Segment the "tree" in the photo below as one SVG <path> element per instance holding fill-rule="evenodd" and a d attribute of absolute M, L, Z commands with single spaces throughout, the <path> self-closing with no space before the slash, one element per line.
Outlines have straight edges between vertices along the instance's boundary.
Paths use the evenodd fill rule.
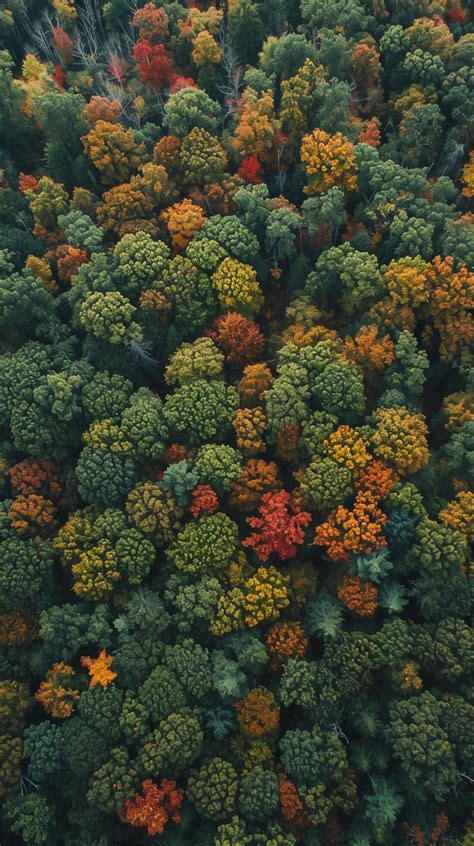
<path fill-rule="evenodd" d="M 221 262 L 212 277 L 212 282 L 222 308 L 234 310 L 248 316 L 258 311 L 263 301 L 263 296 L 257 278 L 255 270 L 250 266 L 228 257 Z"/>
<path fill-rule="evenodd" d="M 205 818 L 218 821 L 227 817 L 234 811 L 238 787 L 238 775 L 232 764 L 218 757 L 214 757 L 197 771 L 191 773 L 188 783 L 188 796 L 191 800 L 200 814 Z"/>
<path fill-rule="evenodd" d="M 162 780 L 159 786 L 150 779 L 145 779 L 142 784 L 143 796 L 137 793 L 134 799 L 127 800 L 124 807 L 124 820 L 133 826 L 146 827 L 148 835 L 161 835 L 166 825 L 170 820 L 178 824 L 181 820 L 180 809 L 184 794 L 183 790 L 177 788 L 176 782 L 169 780 Z"/>
<path fill-rule="evenodd" d="M 269 89 L 259 94 L 250 87 L 245 89 L 239 102 L 238 111 L 238 120 L 232 142 L 233 149 L 243 159 L 254 155 L 261 163 L 269 158 L 275 137 L 279 130 L 279 124 L 275 116 L 274 109 L 273 94 Z"/>
<path fill-rule="evenodd" d="M 201 208 L 188 199 L 185 199 L 164 210 L 161 214 L 161 218 L 165 221 L 173 246 L 179 249 L 185 249 L 196 233 L 201 227 L 204 222 L 204 214 Z"/>
<path fill-rule="evenodd" d="M 220 109 L 217 103 L 213 100 L 202 90 L 190 87 L 186 87 L 171 95 L 166 104 L 165 111 L 164 123 L 170 134 L 183 138 L 196 128 L 212 133 L 217 129 L 217 121 L 220 116 Z"/>
<path fill-rule="evenodd" d="M 397 703 L 391 708 L 389 725 L 386 731 L 387 737 L 392 746 L 394 755 L 399 762 L 403 775 L 417 795 L 421 797 L 427 794 L 442 800 L 451 786 L 456 783 L 458 778 L 454 755 L 454 750 L 440 724 L 441 706 L 431 693 L 425 691 L 418 697 Z"/>
<path fill-rule="evenodd" d="M 398 474 L 405 475 L 412 473 L 424 466 L 429 456 L 426 439 L 427 429 L 423 416 L 419 414 L 411 415 L 405 406 L 387 409 L 378 409 L 374 415 L 376 427 L 371 443 L 375 455 L 381 459 L 393 465 Z"/>
<path fill-rule="evenodd" d="M 191 185 L 197 185 L 202 188 L 207 184 L 218 181 L 227 169 L 228 158 L 226 152 L 219 142 L 217 136 L 211 134 L 204 129 L 195 126 L 183 140 L 180 150 L 179 163 L 183 173 L 184 183 Z"/>
<path fill-rule="evenodd" d="M 212 382 L 208 383 L 201 379 L 197 379 L 190 384 L 182 386 L 169 395 L 164 404 L 164 412 L 165 420 L 171 431 L 183 436 L 189 443 L 197 445 L 204 443 L 212 438 L 216 438 L 220 440 L 226 431 L 230 427 L 233 415 L 238 405 L 238 395 L 234 388 L 228 387 L 219 382 Z"/>
<path fill-rule="evenodd" d="M 100 120 L 95 125 L 82 139 L 85 151 L 99 172 L 101 179 L 105 185 L 115 185 L 126 182 L 144 161 L 145 149 L 143 143 L 137 143 L 130 129 L 126 130 L 120 125 Z"/>
<path fill-rule="evenodd" d="M 263 495 L 260 510 L 260 517 L 253 517 L 247 518 L 247 522 L 252 528 L 260 530 L 251 534 L 243 541 L 243 545 L 253 549 L 260 561 L 266 561 L 272 553 L 277 553 L 282 560 L 293 558 L 296 554 L 298 545 L 304 541 L 304 530 L 311 519 L 311 515 L 296 508 L 292 507 L 293 515 L 288 511 L 289 495 L 285 490 L 275 493 L 267 493 Z"/>
<path fill-rule="evenodd" d="M 301 145 L 301 159 L 308 177 L 308 184 L 304 191 L 310 195 L 323 193 L 334 186 L 342 186 L 346 191 L 354 190 L 357 186 L 357 169 L 353 145 L 339 132 L 332 136 L 322 130 L 316 129 L 310 134 L 304 136 Z"/>
<path fill-rule="evenodd" d="M 228 565 L 237 551 L 238 543 L 238 532 L 236 524 L 224 513 L 217 512 L 209 516 L 203 516 L 197 522 L 188 523 L 168 549 L 167 554 L 170 561 L 179 569 L 191 573 L 218 573 L 224 570 Z"/>

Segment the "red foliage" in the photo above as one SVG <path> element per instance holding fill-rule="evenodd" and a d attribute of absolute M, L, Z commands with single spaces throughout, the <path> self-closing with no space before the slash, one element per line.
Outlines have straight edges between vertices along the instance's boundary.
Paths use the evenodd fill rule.
<path fill-rule="evenodd" d="M 52 77 L 53 81 L 59 90 L 63 90 L 65 86 L 67 78 L 65 73 L 59 64 L 54 66 Z"/>
<path fill-rule="evenodd" d="M 309 824 L 309 819 L 307 813 L 301 800 L 295 785 L 284 773 L 279 776 L 279 788 L 281 815 L 284 828 L 293 834 L 298 839 L 302 838 Z"/>
<path fill-rule="evenodd" d="M 208 333 L 225 354 L 227 363 L 242 366 L 254 362 L 261 357 L 264 347 L 265 339 L 258 326 L 254 321 L 235 312 L 229 312 L 217 318 Z"/>
<path fill-rule="evenodd" d="M 63 489 L 60 479 L 60 468 L 52 461 L 29 457 L 14 465 L 9 469 L 9 473 L 12 492 L 14 496 L 29 496 L 33 494 L 37 494 L 58 503 L 62 495 Z"/>
<path fill-rule="evenodd" d="M 28 191 L 32 191 L 38 194 L 39 188 L 39 184 L 38 180 L 34 175 L 30 174 L 25 174 L 21 171 L 18 178 L 19 182 L 19 188 L 20 192 L 25 193 Z"/>
<path fill-rule="evenodd" d="M 70 37 L 62 27 L 59 26 L 52 29 L 53 36 L 51 40 L 51 44 L 56 50 L 62 64 L 66 65 L 71 63 L 73 58 L 73 43 Z"/>
<path fill-rule="evenodd" d="M 256 156 L 249 156 L 243 160 L 237 172 L 240 177 L 250 184 L 261 184 L 263 181 L 261 164 Z"/>
<path fill-rule="evenodd" d="M 163 454 L 162 459 L 165 464 L 168 465 L 182 461 L 189 457 L 188 451 L 184 445 L 177 443 L 172 443 Z"/>
<path fill-rule="evenodd" d="M 192 77 L 188 77 L 177 75 L 172 80 L 170 83 L 170 93 L 173 94 L 180 90 L 184 88 L 190 87 L 197 88 L 198 86 L 194 79 Z"/>
<path fill-rule="evenodd" d="M 252 528 L 260 530 L 251 534 L 243 541 L 243 545 L 252 548 L 261 561 L 266 561 L 272 553 L 277 553 L 282 560 L 293 558 L 296 554 L 297 548 L 304 540 L 304 530 L 311 520 L 311 514 L 292 507 L 294 513 L 290 514 L 288 507 L 290 496 L 285 490 L 275 493 L 265 494 L 262 499 L 262 504 L 259 509 L 260 517 L 247 517 L 247 522 Z"/>
<path fill-rule="evenodd" d="M 172 61 L 165 47 L 161 44 L 154 45 L 149 41 L 145 39 L 140 39 L 136 44 L 134 48 L 133 54 L 136 61 L 140 75 L 141 81 L 157 92 L 161 92 L 166 84 L 169 83 L 175 74 Z"/>
<path fill-rule="evenodd" d="M 191 501 L 188 507 L 188 510 L 194 518 L 198 518 L 205 514 L 213 514 L 217 509 L 219 504 L 217 496 L 212 487 L 206 484 L 200 484 L 192 492 L 191 497 Z"/>
<path fill-rule="evenodd" d="M 466 14 L 462 8 L 454 8 L 447 12 L 447 19 L 450 25 L 456 24 L 464 25 L 466 18 Z"/>
<path fill-rule="evenodd" d="M 86 251 L 69 245 L 59 245 L 57 252 L 57 264 L 58 276 L 61 281 L 69 282 L 81 265 L 89 260 L 89 256 Z"/>
<path fill-rule="evenodd" d="M 165 826 L 170 819 L 176 823 L 181 821 L 180 809 L 184 795 L 184 791 L 176 787 L 176 781 L 163 779 L 158 787 L 151 779 L 146 779 L 142 784 L 143 796 L 137 793 L 133 799 L 126 802 L 124 808 L 124 820 L 136 827 L 145 827 L 149 836 L 163 834 Z"/>

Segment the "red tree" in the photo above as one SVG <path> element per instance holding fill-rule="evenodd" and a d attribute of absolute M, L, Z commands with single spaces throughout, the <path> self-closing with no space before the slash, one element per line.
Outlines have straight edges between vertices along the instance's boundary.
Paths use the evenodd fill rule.
<path fill-rule="evenodd" d="M 217 496 L 212 487 L 206 484 L 200 484 L 192 492 L 191 499 L 188 510 L 194 518 L 198 518 L 205 514 L 213 514 L 217 509 L 219 504 Z"/>
<path fill-rule="evenodd" d="M 247 523 L 253 528 L 259 530 L 249 535 L 243 542 L 243 546 L 252 548 L 261 561 L 266 561 L 274 551 L 283 560 L 293 558 L 296 554 L 297 548 L 304 540 L 304 531 L 311 519 L 311 515 L 307 512 L 301 511 L 296 507 L 292 507 L 293 515 L 288 509 L 290 496 L 285 490 L 275 493 L 264 494 L 259 511 L 261 516 L 247 518 Z"/>
<path fill-rule="evenodd" d="M 249 156 L 243 160 L 237 172 L 240 177 L 250 184 L 260 184 L 263 182 L 262 175 L 263 177 L 261 164 L 256 156 Z"/>
<path fill-rule="evenodd" d="M 165 47 L 161 44 L 154 45 L 149 41 L 145 39 L 140 39 L 136 44 L 134 48 L 133 54 L 136 61 L 142 82 L 150 87 L 157 92 L 161 92 L 165 85 L 171 81 L 175 74 L 172 61 Z"/>

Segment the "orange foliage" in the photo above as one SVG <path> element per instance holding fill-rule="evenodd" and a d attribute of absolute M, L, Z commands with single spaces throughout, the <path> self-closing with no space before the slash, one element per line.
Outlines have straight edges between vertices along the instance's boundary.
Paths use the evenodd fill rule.
<path fill-rule="evenodd" d="M 236 312 L 227 312 L 216 319 L 207 334 L 212 338 L 225 354 L 227 364 L 242 366 L 250 363 L 261 357 L 264 348 L 265 340 L 257 324 L 252 320 Z"/>
<path fill-rule="evenodd" d="M 309 824 L 309 820 L 308 815 L 298 793 L 296 786 L 293 782 L 289 780 L 285 774 L 279 774 L 279 788 L 281 815 L 284 828 L 294 834 L 297 839 L 302 838 Z"/>
<path fill-rule="evenodd" d="M 455 499 L 448 503 L 445 507 L 439 514 L 439 519 L 448 526 L 456 529 L 467 536 L 470 541 L 474 541 L 474 492 L 470 491 L 460 491 L 457 495 Z"/>
<path fill-rule="evenodd" d="M 361 130 L 358 137 L 358 141 L 361 143 L 367 144 L 377 149 L 381 143 L 380 120 L 376 117 L 372 117 Z"/>
<path fill-rule="evenodd" d="M 353 78 L 356 86 L 356 96 L 363 100 L 368 98 L 374 85 L 378 83 L 382 70 L 380 62 L 380 57 L 377 48 L 364 42 L 361 42 L 355 45 L 350 61 Z M 360 104 L 365 107 L 364 103 Z"/>
<path fill-rule="evenodd" d="M 125 129 L 119 124 L 99 120 L 82 139 L 85 151 L 89 156 L 93 163 L 100 173 L 102 182 L 107 185 L 112 185 L 125 182 L 144 160 L 145 150 L 144 143 L 136 143 L 131 129 Z"/>
<path fill-rule="evenodd" d="M 278 476 L 278 468 L 275 462 L 267 462 L 262 459 L 251 458 L 244 464 L 242 476 L 234 482 L 229 499 L 229 505 L 241 511 L 248 512 L 256 510 L 264 494 L 273 491 L 280 490 L 282 486 Z"/>
<path fill-rule="evenodd" d="M 405 257 L 390 262 L 383 278 L 391 299 L 399 306 L 415 309 L 429 300 L 429 290 L 426 275 L 427 264 L 420 258 Z"/>
<path fill-rule="evenodd" d="M 74 688 L 75 678 L 75 673 L 72 667 L 62 661 L 53 665 L 46 675 L 45 680 L 41 682 L 39 690 L 36 692 L 35 697 L 41 704 L 49 715 L 56 718 L 63 718 L 71 716 L 74 711 L 75 705 L 79 698 L 79 691 Z"/>
<path fill-rule="evenodd" d="M 237 410 L 232 424 L 236 434 L 236 444 L 238 449 L 247 457 L 254 456 L 265 449 L 265 442 L 263 438 L 266 426 L 266 419 L 263 410 L 259 408 L 250 409 L 245 408 Z"/>
<path fill-rule="evenodd" d="M 443 402 L 443 408 L 448 417 L 446 428 L 450 431 L 457 431 L 466 422 L 474 420 L 474 392 L 458 392 L 447 396 Z"/>
<path fill-rule="evenodd" d="M 65 282 L 69 282 L 76 273 L 79 267 L 84 263 L 88 261 L 89 257 L 87 251 L 68 245 L 64 244 L 59 246 L 56 252 L 57 260 L 57 267 L 59 279 Z"/>
<path fill-rule="evenodd" d="M 299 657 L 304 655 L 308 647 L 308 639 L 300 622 L 277 622 L 270 630 L 267 635 L 265 640 L 268 653 L 272 658 L 272 667 L 278 668 L 289 658 Z"/>
<path fill-rule="evenodd" d="M 90 687 L 94 686 L 98 684 L 105 688 L 118 676 L 110 669 L 114 657 L 107 655 L 105 650 L 101 650 L 98 657 L 95 659 L 83 656 L 81 658 L 81 665 L 87 668 L 90 678 Z"/>
<path fill-rule="evenodd" d="M 105 97 L 95 95 L 91 97 L 84 110 L 84 117 L 88 124 L 92 127 L 96 125 L 98 121 L 105 121 L 112 124 L 119 123 L 122 111 L 122 106 L 118 100 L 111 100 Z"/>
<path fill-rule="evenodd" d="M 191 499 L 188 510 L 195 519 L 197 519 L 205 514 L 213 514 L 217 509 L 219 504 L 217 495 L 210 485 L 202 484 L 196 487 L 192 492 Z"/>
<path fill-rule="evenodd" d="M 0 614 L 0 646 L 4 647 L 19 646 L 23 646 L 29 644 L 38 638 L 38 621 L 37 616 L 34 612 L 27 610 L 16 610 Z"/>
<path fill-rule="evenodd" d="M 25 174 L 22 172 L 20 172 L 18 177 L 19 187 L 19 191 L 23 193 L 29 192 L 38 193 L 39 191 L 39 183 L 38 178 L 31 174 Z"/>
<path fill-rule="evenodd" d="M 169 819 L 178 824 L 181 820 L 180 808 L 184 797 L 184 791 L 176 787 L 176 781 L 163 779 L 158 787 L 151 779 L 147 779 L 142 782 L 143 797 L 137 793 L 133 799 L 126 802 L 124 808 L 123 819 L 133 826 L 146 828 L 149 836 L 162 835 Z"/>
<path fill-rule="evenodd" d="M 349 611 L 360 617 L 368 617 L 373 615 L 377 607 L 377 603 L 378 589 L 374 584 L 368 581 L 363 581 L 357 576 L 353 576 L 345 575 L 337 589 L 337 596 Z"/>
<path fill-rule="evenodd" d="M 357 186 L 356 164 L 354 146 L 349 140 L 339 132 L 332 136 L 320 129 L 315 129 L 313 132 L 303 137 L 301 147 L 301 159 L 308 177 L 308 184 L 305 188 L 305 193 L 310 195 L 323 193 L 334 185 L 347 190 L 354 190 Z"/>
<path fill-rule="evenodd" d="M 232 141 L 232 147 L 243 159 L 254 156 L 261 162 L 268 160 L 271 153 L 275 134 L 277 133 L 279 126 L 274 110 L 273 94 L 270 89 L 259 94 L 253 89 L 248 87 L 241 96 L 237 111 L 237 123 Z"/>
<path fill-rule="evenodd" d="M 326 522 L 321 524 L 317 527 L 313 543 L 326 547 L 327 556 L 333 560 L 347 560 L 351 554 L 365 554 L 381 548 L 385 545 L 386 541 L 382 534 L 382 529 L 387 517 L 378 507 L 376 499 L 370 494 L 365 492 L 359 492 L 356 496 L 352 511 L 341 505 L 331 512 Z"/>
<path fill-rule="evenodd" d="M 366 442 L 356 429 L 346 425 L 341 425 L 333 432 L 328 437 L 323 443 L 323 447 L 324 453 L 343 466 L 352 473 L 353 477 L 357 477 L 370 460 L 370 455 L 368 451 Z"/>
<path fill-rule="evenodd" d="M 428 840 L 424 834 L 421 827 L 415 824 L 411 825 L 405 822 L 403 826 L 414 846 L 447 846 L 449 839 L 443 835 L 448 830 L 449 824 L 449 819 L 445 813 L 436 815 L 436 823 L 431 832 Z"/>
<path fill-rule="evenodd" d="M 36 494 L 31 494 L 25 497 L 20 495 L 12 502 L 8 511 L 8 517 L 12 526 L 20 536 L 35 537 L 37 536 L 45 538 L 51 535 L 57 525 L 57 511 L 55 506 L 52 501 Z"/>
<path fill-rule="evenodd" d="M 398 481 L 398 476 L 393 469 L 389 467 L 381 461 L 377 460 L 373 460 L 365 466 L 355 484 L 356 489 L 370 494 L 374 499 L 379 500 L 386 498 Z"/>
<path fill-rule="evenodd" d="M 51 268 L 49 262 L 44 258 L 40 258 L 33 255 L 28 255 L 26 262 L 26 267 L 32 272 L 35 277 L 42 279 L 44 288 L 51 293 L 57 292 L 58 288 L 56 283 L 53 278 Z"/>
<path fill-rule="evenodd" d="M 51 500 L 56 503 L 60 500 L 63 491 L 59 476 L 60 468 L 53 461 L 29 457 L 14 465 L 9 470 L 10 480 L 13 496 L 27 496 L 31 494 L 38 494 Z"/>
<path fill-rule="evenodd" d="M 468 162 L 464 166 L 461 175 L 461 181 L 465 186 L 462 191 L 463 195 L 469 198 L 474 198 L 474 151 L 471 151 Z"/>
<path fill-rule="evenodd" d="M 241 400 L 241 404 L 247 407 L 254 407 L 263 403 L 265 391 L 270 387 L 273 377 L 267 365 L 263 363 L 248 365 L 244 368 L 242 377 L 236 386 Z"/>
<path fill-rule="evenodd" d="M 148 40 L 153 43 L 158 43 L 167 39 L 168 33 L 168 28 L 169 18 L 164 8 L 156 7 L 154 3 L 149 2 L 135 12 L 131 22 L 133 26 L 138 28 L 140 37 Z"/>
<path fill-rule="evenodd" d="M 153 155 L 153 161 L 165 167 L 167 171 L 178 171 L 180 166 L 180 154 L 182 143 L 180 138 L 174 135 L 170 135 L 162 138 L 158 141 L 154 148 Z"/>
<path fill-rule="evenodd" d="M 235 707 L 237 711 L 237 718 L 241 732 L 246 736 L 252 738 L 258 738 L 272 733 L 278 729 L 280 710 L 273 694 L 266 688 L 260 686 L 250 691 L 245 698 L 236 703 Z"/>
<path fill-rule="evenodd" d="M 141 291 L 139 299 L 139 307 L 151 316 L 160 324 L 166 324 L 172 309 L 172 304 L 163 293 L 150 289 L 146 289 Z"/>
<path fill-rule="evenodd" d="M 454 259 L 451 255 L 443 259 L 437 256 L 427 268 L 427 279 L 432 291 L 432 296 L 430 307 L 434 325 L 441 334 L 440 357 L 450 361 L 463 346 L 468 347 L 474 339 L 474 319 L 472 313 L 474 306 L 474 275 L 464 264 L 458 271 L 454 271 Z"/>
<path fill-rule="evenodd" d="M 156 223 L 147 220 L 154 208 L 154 203 L 151 197 L 147 196 L 140 187 L 133 187 L 129 182 L 113 187 L 102 195 L 103 202 L 97 208 L 97 223 L 106 230 L 112 230 L 120 237 L 130 231 L 136 231 L 140 230 L 152 233 L 156 232 Z"/>
<path fill-rule="evenodd" d="M 365 374 L 370 375 L 375 372 L 381 371 L 392 364 L 395 358 L 393 341 L 386 335 L 381 338 L 378 337 L 378 328 L 375 324 L 372 324 L 360 327 L 354 339 L 349 336 L 344 340 L 344 353 L 345 357 L 359 365 Z"/>
<path fill-rule="evenodd" d="M 178 249 L 185 249 L 189 242 L 201 228 L 205 220 L 205 216 L 201 208 L 188 199 L 184 199 L 174 204 L 161 212 L 160 218 L 165 222 L 172 241 L 173 246 Z"/>

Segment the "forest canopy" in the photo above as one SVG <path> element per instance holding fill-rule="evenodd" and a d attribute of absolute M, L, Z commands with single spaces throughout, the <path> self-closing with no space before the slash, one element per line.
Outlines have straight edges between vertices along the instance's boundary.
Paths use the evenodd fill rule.
<path fill-rule="evenodd" d="M 468 0 L 0 0 L 0 842 L 8 846 L 473 846 L 474 733 L 472 595 L 469 579 L 474 531 L 474 214 L 474 24 Z"/>

